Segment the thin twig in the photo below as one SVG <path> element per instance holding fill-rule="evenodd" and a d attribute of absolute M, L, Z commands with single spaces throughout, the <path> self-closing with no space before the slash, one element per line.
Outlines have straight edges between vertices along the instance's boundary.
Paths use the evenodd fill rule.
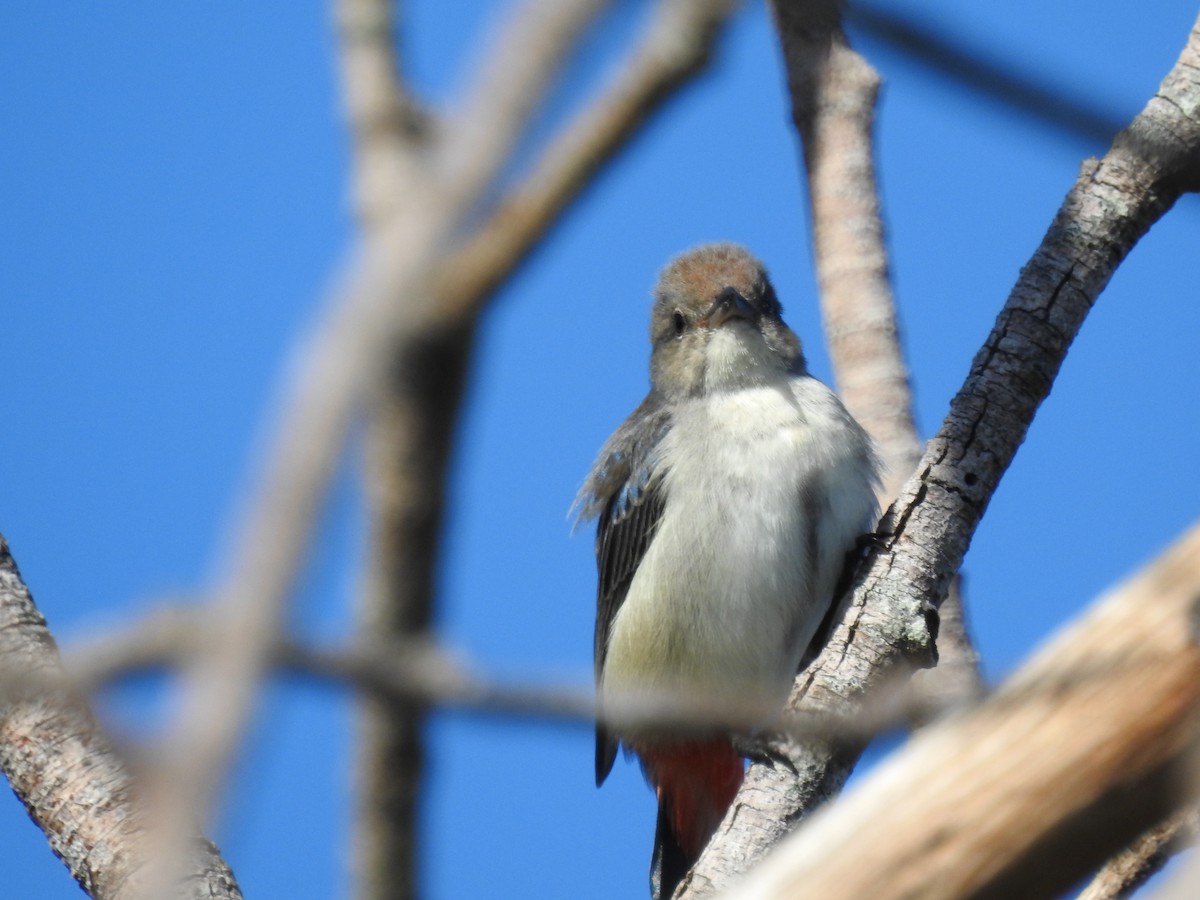
<path fill-rule="evenodd" d="M 1129 897 L 1174 856 L 1193 845 L 1200 830 L 1200 811 L 1193 806 L 1175 813 L 1165 821 L 1152 828 L 1105 864 L 1075 900 L 1124 900 Z"/>
<path fill-rule="evenodd" d="M 344 647 L 320 647 L 284 638 L 271 651 L 271 670 L 286 676 L 339 683 L 359 691 L 385 705 L 434 707 L 472 713 L 594 724 L 599 713 L 592 687 L 573 687 L 549 682 L 504 680 L 486 676 L 458 655 L 425 638 L 369 639 Z M 203 609 L 173 605 L 162 608 L 128 626 L 87 639 L 66 651 L 65 674 L 26 676 L 18 670 L 0 672 L 5 690 L 31 692 L 53 688 L 85 696 L 127 677 L 154 672 L 166 675 L 184 665 L 190 655 L 207 652 L 214 636 L 207 630 Z M 611 698 L 603 712 L 604 722 L 627 729 L 653 727 L 686 731 L 718 727 L 746 733 L 762 727 L 760 716 L 749 717 L 744 703 L 715 703 L 703 696 L 687 697 L 671 694 Z M 808 712 L 784 716 L 769 731 L 794 738 L 867 740 L 926 713 L 915 705 L 924 700 L 899 680 L 876 693 L 849 718 Z M 1095 677 L 1093 672 L 1080 670 L 1078 678 Z"/>
<path fill-rule="evenodd" d="M 988 54 L 978 47 L 965 47 L 960 39 L 948 37 L 944 31 L 898 12 L 855 1 L 847 7 L 847 16 L 851 23 L 878 40 L 886 41 L 918 63 L 1016 111 L 1039 120 L 1042 124 L 1074 136 L 1079 136 L 1100 147 L 1111 141 L 1122 126 L 1122 122 L 1108 111 L 1099 108 L 1083 97 L 1071 97 L 1002 62 L 989 59 Z"/>
<path fill-rule="evenodd" d="M 529 173 L 515 188 L 508 192 L 488 218 L 442 268 L 436 285 L 439 308 L 448 321 L 459 321 L 475 313 L 528 254 L 580 192 L 662 105 L 707 65 L 718 37 L 740 0 L 659 0 L 647 28 L 630 54 L 617 65 L 615 77 L 553 137 Z"/>

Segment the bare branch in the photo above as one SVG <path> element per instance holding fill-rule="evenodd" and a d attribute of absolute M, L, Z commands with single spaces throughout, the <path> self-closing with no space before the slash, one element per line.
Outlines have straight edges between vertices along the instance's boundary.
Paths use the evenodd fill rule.
<path fill-rule="evenodd" d="M 476 713 L 593 724 L 599 718 L 615 728 L 631 729 L 651 725 L 657 730 L 672 729 L 680 733 L 711 732 L 714 727 L 747 734 L 762 723 L 744 703 L 714 702 L 710 697 L 638 692 L 635 696 L 609 698 L 600 716 L 593 688 L 502 681 L 479 676 L 464 662 L 428 641 L 374 643 L 333 650 L 286 642 L 278 649 L 278 666 L 293 674 L 341 681 L 389 704 L 419 704 Z M 922 706 L 926 695 L 908 690 L 905 683 L 899 682 L 877 692 L 849 716 L 809 711 L 789 712 L 771 727 L 774 733 L 792 738 L 864 742 L 931 712 Z"/>
<path fill-rule="evenodd" d="M 810 204 L 814 250 L 826 336 L 839 390 L 848 408 L 871 435 L 885 471 L 878 499 L 886 507 L 915 468 L 921 452 L 912 406 L 911 387 L 901 345 L 895 303 L 890 284 L 879 193 L 875 175 L 873 129 L 880 79 L 870 64 L 849 46 L 839 20 L 842 4 L 834 0 L 808 0 L 804 2 L 777 2 L 772 5 L 782 46 L 795 126 L 800 136 Z M 966 630 L 959 585 L 955 581 L 941 605 L 937 668 L 916 673 L 916 682 L 946 709 L 978 698 L 983 689 L 977 657 Z"/>
<path fill-rule="evenodd" d="M 439 707 L 475 713 L 593 724 L 599 715 L 593 687 L 575 687 L 529 681 L 500 680 L 480 674 L 468 661 L 425 638 L 412 637 L 392 640 L 367 639 L 345 647 L 319 647 L 281 639 L 271 651 L 272 668 L 293 677 L 335 681 L 360 691 L 387 706 Z M 50 678 L 3 671 L 4 685 L 10 690 L 66 689 L 86 695 L 122 678 L 139 673 L 172 671 L 193 654 L 206 652 L 212 641 L 202 610 L 188 607 L 167 607 L 113 633 L 93 637 L 66 651 L 66 674 Z M 631 697 L 612 696 L 605 706 L 602 720 L 615 727 L 630 729 L 648 726 L 687 732 L 717 728 L 746 733 L 761 722 L 757 716 L 750 718 L 746 703 L 715 702 L 709 697 L 638 693 Z M 807 711 L 785 715 L 772 729 L 793 738 L 864 741 L 929 713 L 918 705 L 925 699 L 899 680 L 874 694 L 848 718 Z"/>
<path fill-rule="evenodd" d="M 92 898 L 138 898 L 151 860 L 146 817 L 134 779 L 84 702 L 64 689 L 57 647 L 19 572 L 6 542 L 0 535 L 0 666 L 41 677 L 36 689 L 6 693 L 0 701 L 0 766 L 35 823 L 46 833 L 50 846 Z M 234 900 L 242 896 L 233 875 L 213 845 L 196 837 L 190 842 L 182 897 Z"/>
<path fill-rule="evenodd" d="M 232 557 L 216 592 L 217 639 L 213 652 L 196 658 L 185 674 L 183 697 L 157 784 L 164 860 L 172 858 L 171 846 L 180 846 L 187 816 L 206 812 L 250 713 L 273 634 L 277 633 L 332 472 L 350 425 L 366 397 L 367 387 L 378 382 L 392 351 L 418 329 L 429 306 L 429 276 L 435 264 L 499 170 L 577 34 L 603 4 L 598 0 L 537 0 L 525 4 L 509 39 L 482 72 L 471 109 L 479 118 L 457 125 L 442 163 L 433 167 L 439 178 L 413 180 L 405 206 L 375 231 L 367 251 L 307 344 L 280 413 L 267 459 L 241 527 L 233 534 Z"/>
<path fill-rule="evenodd" d="M 979 47 L 966 48 L 937 29 L 891 10 L 856 1 L 847 6 L 847 16 L 852 23 L 878 39 L 888 42 L 918 63 L 1016 111 L 1037 118 L 1043 125 L 1071 134 L 1078 135 L 1101 146 L 1110 141 L 1121 127 L 1121 122 L 1085 98 L 1067 96 L 1004 63 L 990 60 Z"/>
<path fill-rule="evenodd" d="M 1195 841 L 1200 828 L 1200 812 L 1194 806 L 1177 812 L 1139 837 L 1127 848 L 1107 862 L 1076 900 L 1122 900 L 1129 897 L 1176 854 L 1186 849 Z"/>
<path fill-rule="evenodd" d="M 448 320 L 458 321 L 477 312 L 494 290 L 512 273 L 580 191 L 666 101 L 708 64 L 716 39 L 740 0 L 659 0 L 649 26 L 631 53 L 618 65 L 615 78 L 553 138 L 525 180 L 505 196 L 497 208 L 441 270 L 437 284 L 438 306 Z"/>
<path fill-rule="evenodd" d="M 747 879 L 737 896 L 746 900 L 811 895 L 833 900 L 859 898 L 1053 897 L 1176 806 L 1190 754 L 1195 747 L 1200 701 L 1200 649 L 1194 631 L 1200 587 L 1200 526 L 1195 526 L 1156 562 L 1098 603 L 1089 614 L 1044 648 L 979 709 L 930 727 L 788 842 Z M 1083 668 L 1093 672 L 1088 680 L 1076 677 Z"/>
<path fill-rule="evenodd" d="M 442 259 L 426 326 L 395 346 L 389 368 L 377 394 L 368 439 L 368 492 L 372 515 L 371 557 L 359 619 L 360 633 L 371 638 L 424 638 L 432 618 L 434 581 L 444 509 L 445 479 L 474 336 L 474 320 L 486 299 L 514 269 L 584 185 L 621 147 L 663 100 L 702 65 L 733 0 L 662 0 L 653 22 L 615 81 L 554 139 L 526 178 L 448 260 Z M 384 705 L 369 701 L 363 719 L 362 754 L 358 768 L 360 807 L 355 853 L 363 897 L 398 897 L 410 892 L 416 860 L 415 818 L 423 759 L 419 710 L 412 702 Z M 542 69 L 564 52 L 550 32 L 578 27 L 599 4 L 557 4 L 548 16 L 544 5 L 527 5 L 499 59 L 485 66 L 467 113 L 441 133 L 437 147 L 450 154 L 470 151 L 473 142 L 496 139 L 494 130 L 511 126 L 502 109 L 507 105 L 528 113 Z M 517 63 L 526 84 L 500 89 L 495 73 L 512 70 Z M 476 167 L 451 160 L 438 165 L 443 177 L 457 165 L 474 172 Z"/>
<path fill-rule="evenodd" d="M 368 224 L 380 222 L 395 212 L 413 178 L 419 174 L 413 170 L 425 162 L 421 154 L 431 125 L 400 79 L 396 60 L 392 0 L 337 0 L 335 11 L 339 40 L 344 102 L 355 154 L 356 205 L 361 219 Z"/>
<path fill-rule="evenodd" d="M 433 619 L 435 583 L 445 507 L 445 486 L 473 336 L 472 326 L 416 336 L 394 353 L 386 379 L 378 387 L 366 441 L 367 495 L 371 521 L 367 572 L 357 611 L 357 631 L 363 640 L 425 639 Z M 383 704 L 369 695 L 361 711 L 356 779 L 357 810 L 353 850 L 359 897 L 392 900 L 414 895 L 418 859 L 418 806 L 424 759 L 421 710 L 411 702 Z"/>
<path fill-rule="evenodd" d="M 876 530 L 886 537 L 887 549 L 877 549 L 858 579 L 837 627 L 820 656 L 799 679 L 790 704 L 805 709 L 846 710 L 902 660 L 928 664 L 930 651 L 926 611 L 943 597 L 989 500 L 1026 433 L 1090 307 L 1124 256 L 1184 190 L 1200 181 L 1200 39 L 1194 28 L 1191 41 L 1156 95 L 1101 161 L 1088 161 L 1037 252 L 1024 269 L 938 434 L 930 441 L 918 468 Z M 685 896 L 702 895 L 727 885 L 789 831 L 806 812 L 839 788 L 858 756 L 858 747 L 794 747 L 789 767 L 751 766 L 742 792 L 694 871 Z"/>
<path fill-rule="evenodd" d="M 895 306 L 888 275 L 888 264 L 874 168 L 872 131 L 880 78 L 870 65 L 848 45 L 838 22 L 839 0 L 773 3 L 783 50 L 795 125 L 801 138 L 813 223 L 813 239 L 825 328 L 839 391 L 852 413 L 873 437 L 885 465 L 888 481 L 883 493 L 889 501 L 914 469 L 920 456 L 907 371 L 900 344 Z"/>
<path fill-rule="evenodd" d="M 504 23 L 490 49 L 474 69 L 473 84 L 458 112 L 449 119 L 443 144 L 434 171 L 455 204 L 474 204 L 486 192 L 507 157 L 507 149 L 499 155 L 480 148 L 513 146 L 561 64 L 569 55 L 579 34 L 612 0 L 524 0 L 520 8 Z"/>
<path fill-rule="evenodd" d="M 253 707 L 268 648 L 280 626 L 338 455 L 371 373 L 385 352 L 388 336 L 396 326 L 390 302 L 392 284 L 404 283 L 419 273 L 423 256 L 439 235 L 410 225 L 413 240 L 409 256 L 364 267 L 305 346 L 306 358 L 279 416 L 274 451 L 258 482 L 257 497 L 232 544 L 234 557 L 216 594 L 217 603 L 212 612 L 220 636 L 209 653 L 193 657 L 184 675 L 182 701 L 168 742 L 156 792 L 165 822 L 158 832 L 164 844 L 163 860 L 172 858 L 166 847 L 178 841 L 184 818 L 205 814 Z"/>
<path fill-rule="evenodd" d="M 419 288 L 425 317 L 421 326 L 395 335 L 376 378 L 367 448 L 367 491 L 372 520 L 368 572 L 358 616 L 359 631 L 374 638 L 423 638 L 432 618 L 434 582 L 444 507 L 444 485 L 473 336 L 472 317 L 447 322 L 442 312 L 445 303 L 423 282 Z M 515 11 L 475 73 L 473 85 L 458 115 L 447 120 L 421 155 L 401 157 L 408 166 L 395 178 L 397 153 L 383 145 L 378 166 L 360 154 L 357 175 L 360 193 L 382 207 L 421 216 L 432 203 L 458 210 L 453 230 L 445 231 L 447 242 L 428 258 L 429 272 L 445 261 L 446 246 L 458 236 L 465 218 L 483 208 L 510 151 L 582 31 L 607 4 L 607 0 L 527 0 Z M 414 895 L 417 869 L 416 813 L 423 763 L 420 710 L 411 704 L 384 706 L 370 700 L 361 719 L 361 754 L 356 773 L 359 802 L 354 851 L 360 897 L 400 898 Z M 404 254 L 406 236 L 392 232 L 367 210 L 363 217 L 366 241 L 381 255 Z M 379 62 L 373 68 L 380 82 L 391 78 L 394 64 Z M 348 79 L 346 87 L 350 109 L 361 98 L 355 84 Z M 392 129 L 392 142 L 411 145 Z M 391 48 L 377 50 L 375 57 L 386 58 Z"/>
<path fill-rule="evenodd" d="M 430 144 L 428 131 L 399 82 L 394 47 L 393 3 L 389 0 L 338 0 L 337 9 L 343 65 L 343 95 L 356 151 L 353 171 L 360 225 L 367 241 L 378 239 L 388 218 L 412 201 L 416 180 L 428 174 Z M 417 801 L 424 763 L 419 718 L 412 709 L 397 706 L 381 709 L 369 702 L 360 718 L 359 762 L 354 771 L 357 805 L 353 826 L 351 854 L 358 897 L 414 897 L 417 878 Z M 368 499 L 373 518 L 371 563 L 359 606 L 362 633 L 408 635 L 422 632 L 429 623 L 432 565 L 421 579 L 409 563 L 432 556 L 440 526 L 440 506 L 432 499 L 416 504 L 421 510 L 432 506 L 437 514 L 424 517 L 429 527 L 401 544 L 388 526 L 387 510 L 394 507 L 412 509 L 411 497 L 424 497 L 427 488 L 402 478 L 414 461 L 398 453 L 390 434 L 394 428 L 412 435 L 409 424 L 385 413 L 394 407 L 380 403 L 368 433 Z M 418 435 L 414 442 L 444 466 L 449 453 L 449 431 L 444 429 Z M 452 380 L 443 383 L 456 404 L 460 383 Z M 419 395 L 441 403 L 443 391 L 420 390 Z M 404 365 L 405 353 L 394 365 Z"/>

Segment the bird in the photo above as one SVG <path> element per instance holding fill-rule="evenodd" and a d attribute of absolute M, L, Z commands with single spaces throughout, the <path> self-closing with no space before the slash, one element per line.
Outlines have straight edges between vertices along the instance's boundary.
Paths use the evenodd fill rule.
<path fill-rule="evenodd" d="M 782 319 L 782 308 L 762 263 L 740 244 L 711 242 L 677 256 L 662 270 L 652 295 L 649 393 L 603 446 L 576 499 L 579 522 L 596 518 L 597 604 L 594 638 L 595 673 L 600 719 L 596 727 L 595 778 L 599 787 L 611 772 L 619 746 L 635 755 L 659 802 L 650 876 L 652 897 L 669 898 L 714 834 L 744 779 L 745 761 L 729 729 L 686 733 L 650 724 L 610 729 L 603 721 L 603 709 L 625 700 L 673 698 L 736 711 L 766 725 L 779 715 L 806 651 L 829 609 L 848 554 L 873 525 L 878 468 L 870 439 L 832 390 L 808 372 L 800 341 Z"/>

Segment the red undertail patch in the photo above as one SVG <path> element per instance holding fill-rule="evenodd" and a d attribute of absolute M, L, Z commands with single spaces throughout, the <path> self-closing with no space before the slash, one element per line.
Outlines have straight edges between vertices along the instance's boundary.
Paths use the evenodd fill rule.
<path fill-rule="evenodd" d="M 635 747 L 647 778 L 655 789 L 661 806 L 668 812 L 672 828 L 680 847 L 692 863 L 696 860 L 721 821 L 741 785 L 744 775 L 744 762 L 734 749 L 728 738 L 714 738 L 708 740 Z"/>

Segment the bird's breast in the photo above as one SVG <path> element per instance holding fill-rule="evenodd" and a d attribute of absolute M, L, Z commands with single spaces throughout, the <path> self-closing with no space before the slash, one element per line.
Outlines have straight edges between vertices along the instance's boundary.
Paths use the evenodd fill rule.
<path fill-rule="evenodd" d="M 708 702 L 758 703 L 775 710 L 782 702 L 803 653 L 827 608 L 847 542 L 854 540 L 872 503 L 868 468 L 861 475 L 865 483 L 847 505 L 842 475 L 866 449 L 860 432 L 825 386 L 808 377 L 696 399 L 676 410 L 660 449 L 665 504 L 662 518 L 612 626 L 602 686 L 606 692 L 682 692 Z"/>

